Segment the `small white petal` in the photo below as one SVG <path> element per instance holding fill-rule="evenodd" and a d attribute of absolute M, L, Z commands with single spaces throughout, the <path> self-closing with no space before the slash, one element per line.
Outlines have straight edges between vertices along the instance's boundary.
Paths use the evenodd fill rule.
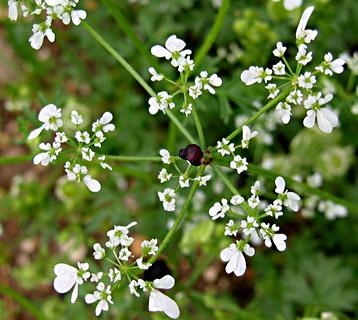
<path fill-rule="evenodd" d="M 163 277 L 164 278 L 154 280 L 153 283 L 156 288 L 161 289 L 168 289 L 172 288 L 175 284 L 175 280 L 172 276 L 168 275 L 167 275 Z"/>
<path fill-rule="evenodd" d="M 285 186 L 285 181 L 282 176 L 281 178 L 280 176 L 275 179 L 276 188 L 275 191 L 277 194 L 282 194 L 284 192 Z"/>

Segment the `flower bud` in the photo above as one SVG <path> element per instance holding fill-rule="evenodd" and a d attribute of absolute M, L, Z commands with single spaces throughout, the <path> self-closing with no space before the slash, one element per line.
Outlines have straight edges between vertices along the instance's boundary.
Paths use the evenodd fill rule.
<path fill-rule="evenodd" d="M 190 164 L 194 165 L 195 166 L 199 166 L 201 165 L 201 161 L 203 157 L 203 153 L 201 149 L 198 145 L 193 144 L 191 144 L 186 147 L 186 148 L 180 150 L 179 153 L 179 157 L 190 162 Z"/>

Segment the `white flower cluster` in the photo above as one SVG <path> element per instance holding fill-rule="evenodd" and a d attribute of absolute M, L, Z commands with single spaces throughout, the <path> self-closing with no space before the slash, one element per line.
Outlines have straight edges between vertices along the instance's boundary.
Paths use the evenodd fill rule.
<path fill-rule="evenodd" d="M 292 113 L 291 111 L 292 107 L 302 105 L 307 111 L 302 125 L 308 128 L 312 128 L 317 120 L 318 128 L 325 133 L 330 133 L 334 127 L 338 126 L 338 117 L 330 108 L 323 106 L 333 99 L 333 94 L 324 95 L 320 92 L 315 91 L 315 84 L 317 83 L 316 74 L 321 73 L 331 76 L 335 73 L 339 74 L 343 72 L 344 59 L 339 58 L 334 60 L 331 53 L 327 53 L 320 65 L 315 67 L 316 72 L 302 71 L 303 67 L 312 61 L 312 52 L 308 52 L 308 44 L 315 39 L 318 33 L 316 30 L 310 30 L 305 28 L 314 9 L 313 5 L 304 11 L 296 31 L 296 42 L 298 50 L 296 57 L 297 65 L 296 69 L 291 68 L 284 56 L 287 49 L 281 42 L 277 43 L 276 48 L 272 53 L 277 57 L 282 59 L 277 64 L 273 65 L 272 69 L 268 68 L 264 69 L 256 66 L 252 66 L 247 70 L 243 71 L 241 75 L 241 80 L 247 85 L 264 82 L 268 83 L 265 88 L 268 89 L 269 94 L 268 98 L 273 99 L 279 94 L 280 90 L 275 83 L 269 83 L 273 78 L 285 81 L 292 89 L 284 102 L 280 102 L 276 107 L 281 117 L 283 123 L 287 124 L 290 120 Z M 296 70 L 295 74 L 292 70 Z"/>
<path fill-rule="evenodd" d="M 241 219 L 237 225 L 232 218 L 226 225 L 224 235 L 236 237 L 240 231 L 246 240 L 239 240 L 222 250 L 220 256 L 223 261 L 228 263 L 225 270 L 228 273 L 234 272 L 237 277 L 243 275 L 246 269 L 246 263 L 243 252 L 249 256 L 254 256 L 255 250 L 248 243 L 250 239 L 262 239 L 267 247 L 272 247 L 272 241 L 279 251 L 285 251 L 287 236 L 279 232 L 279 227 L 274 224 L 271 227 L 269 223 L 260 222 L 263 218 L 270 216 L 276 219 L 283 215 L 282 208 L 284 205 L 293 211 L 297 212 L 299 208 L 300 195 L 285 189 L 285 180 L 281 177 L 277 177 L 275 181 L 276 187 L 275 191 L 277 195 L 277 199 L 271 204 L 260 206 L 260 183 L 258 180 L 251 188 L 251 197 L 247 200 L 247 204 L 252 210 L 247 216 L 240 215 Z M 227 199 L 222 199 L 221 203 L 217 202 L 209 209 L 209 214 L 213 220 L 220 218 L 224 218 L 226 214 L 232 214 L 237 216 L 235 208 L 231 209 Z M 234 206 L 238 206 L 243 204 L 245 200 L 241 195 L 234 195 L 229 202 Z M 258 212 L 262 208 L 265 212 Z"/>
<path fill-rule="evenodd" d="M 41 48 L 45 37 L 52 43 L 55 39 L 55 35 L 51 28 L 52 21 L 59 18 L 66 26 L 72 21 L 74 25 L 79 25 L 83 19 L 85 19 L 87 15 L 86 11 L 82 10 L 75 10 L 79 0 L 35 0 L 23 2 L 16 0 L 8 0 L 8 4 L 9 8 L 8 13 L 9 18 L 13 21 L 17 20 L 19 10 L 25 18 L 30 15 L 36 15 L 40 16 L 44 11 L 46 16 L 44 21 L 38 24 L 34 24 L 32 29 L 33 33 L 29 40 L 32 47 L 37 50 Z"/>
<path fill-rule="evenodd" d="M 226 155 L 232 155 L 233 159 L 230 163 L 230 168 L 237 170 L 238 175 L 239 174 L 248 169 L 247 165 L 248 165 L 246 158 L 243 158 L 239 155 L 235 155 L 234 153 L 236 149 L 235 145 L 223 137 L 222 141 L 217 141 L 217 145 L 216 148 L 219 153 L 224 157 Z M 250 140 L 258 135 L 258 132 L 256 131 L 251 132 L 250 128 L 245 125 L 242 127 L 243 136 L 241 142 L 242 143 L 238 147 L 244 148 L 248 148 Z"/>
<path fill-rule="evenodd" d="M 53 285 L 55 290 L 59 293 L 65 293 L 73 289 L 71 298 L 71 302 L 74 303 L 78 296 L 78 289 L 85 281 L 90 280 L 90 282 L 97 283 L 96 291 L 92 294 L 86 294 L 85 301 L 87 304 L 98 303 L 95 309 L 95 315 L 99 316 L 101 312 L 109 310 L 109 304 L 113 304 L 112 297 L 112 291 L 118 284 L 113 286 L 105 284 L 105 276 L 108 277 L 107 282 L 113 284 L 119 281 L 128 279 L 130 293 L 140 297 L 138 289 L 149 293 L 149 312 L 163 311 L 170 317 L 174 319 L 178 318 L 180 314 L 179 309 L 176 302 L 156 289 L 169 289 L 173 287 L 175 283 L 174 278 L 169 275 L 163 277 L 152 282 L 143 280 L 138 278 L 138 274 L 149 268 L 151 264 L 147 262 L 143 262 L 143 258 L 149 255 L 154 255 L 158 250 L 157 243 L 157 239 L 145 240 L 141 243 L 142 251 L 141 257 L 137 258 L 135 262 L 129 265 L 129 260 L 133 255 L 129 248 L 134 239 L 128 235 L 130 228 L 137 224 L 137 222 L 133 222 L 126 226 L 116 226 L 107 232 L 108 240 L 104 245 L 109 249 L 103 248 L 98 242 L 93 245 L 94 252 L 93 253 L 94 259 L 101 260 L 107 256 L 106 250 L 111 250 L 116 260 L 116 267 L 112 268 L 107 272 L 89 273 L 89 263 L 78 263 L 78 268 L 62 263 L 57 264 L 54 268 L 55 277 Z"/>
<path fill-rule="evenodd" d="M 70 140 L 62 130 L 63 124 L 61 108 L 57 108 L 54 104 L 49 104 L 41 109 L 38 116 L 38 120 L 43 123 L 40 127 L 34 130 L 29 134 L 28 139 L 31 140 L 37 138 L 43 130 L 51 130 L 55 132 L 55 137 L 53 143 L 40 143 L 39 148 L 44 151 L 36 155 L 33 160 L 35 165 L 39 164 L 46 166 L 51 162 L 55 160 L 62 150 L 61 145 L 65 143 L 74 146 L 76 140 L 78 144 L 76 151 L 76 155 L 72 160 L 65 163 L 65 170 L 68 180 L 72 181 L 76 180 L 78 182 L 83 181 L 91 192 L 96 192 L 100 191 L 101 187 L 100 183 L 89 175 L 87 167 L 82 164 L 83 160 L 91 161 L 96 157 L 103 169 L 113 170 L 106 162 L 105 156 L 96 156 L 96 154 L 90 147 L 93 145 L 100 148 L 105 139 L 104 133 L 115 130 L 115 125 L 111 123 L 113 116 L 110 112 L 105 112 L 100 119 L 96 120 L 92 125 L 92 136 L 86 131 L 82 132 L 78 130 L 75 134 L 75 140 Z M 82 116 L 75 110 L 71 112 L 71 122 L 78 127 L 83 121 Z"/>
<path fill-rule="evenodd" d="M 194 61 L 190 59 L 191 49 L 185 49 L 186 43 L 175 35 L 171 35 L 165 42 L 165 47 L 160 45 L 156 45 L 151 48 L 151 53 L 155 56 L 161 58 L 163 57 L 171 61 L 172 66 L 179 69 L 178 70 L 181 75 L 182 84 L 176 84 L 177 86 L 184 95 L 184 101 L 180 111 L 187 116 L 192 113 L 193 103 L 188 102 L 189 98 L 186 93 L 194 100 L 198 98 L 202 93 L 203 90 L 208 90 L 211 94 L 215 94 L 216 90 L 212 87 L 220 87 L 223 81 L 215 73 L 209 76 L 207 71 L 200 71 L 200 77 L 195 77 L 194 85 L 190 86 L 187 85 L 187 79 L 190 73 L 194 68 Z M 149 99 L 149 114 L 155 114 L 159 111 L 165 112 L 166 108 L 173 109 L 175 106 L 172 95 L 165 91 L 161 91 L 156 96 Z M 162 74 L 159 74 L 152 66 L 148 70 L 152 76 L 150 81 L 159 81 L 166 80 L 174 85 L 176 83 L 168 79 Z"/>
<path fill-rule="evenodd" d="M 168 173 L 167 168 L 162 168 L 158 176 L 160 183 L 162 183 L 170 181 L 172 177 L 175 177 L 179 178 L 178 183 L 176 189 L 181 188 L 186 188 L 190 186 L 190 181 L 199 181 L 199 187 L 206 186 L 206 183 L 211 179 L 211 175 L 200 176 L 195 178 L 192 178 L 187 175 L 188 170 L 191 165 L 189 164 L 188 168 L 185 173 L 180 172 L 175 164 L 175 166 L 179 173 L 179 176 L 175 176 L 171 173 Z M 163 202 L 163 207 L 165 211 L 175 211 L 176 205 L 175 207 L 176 198 L 175 200 L 176 195 L 176 191 L 171 188 L 165 188 L 163 192 L 158 192 L 159 201 Z M 170 155 L 169 151 L 165 149 L 161 149 L 159 153 L 162 158 L 162 163 L 167 164 L 175 163 L 175 159 Z"/>

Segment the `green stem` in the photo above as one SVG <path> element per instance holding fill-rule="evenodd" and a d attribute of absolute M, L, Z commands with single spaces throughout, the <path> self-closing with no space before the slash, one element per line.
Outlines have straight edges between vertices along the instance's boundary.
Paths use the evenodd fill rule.
<path fill-rule="evenodd" d="M 116 21 L 138 50 L 144 57 L 150 65 L 154 67 L 158 72 L 163 72 L 161 67 L 158 63 L 156 59 L 151 55 L 148 49 L 139 38 L 125 17 L 121 12 L 116 4 L 111 0 L 102 0 L 102 1 Z"/>
<path fill-rule="evenodd" d="M 5 295 L 9 296 L 20 304 L 26 309 L 34 315 L 36 319 L 43 320 L 47 320 L 47 318 L 40 312 L 38 307 L 37 307 L 30 301 L 19 293 L 8 287 L 6 287 L 0 284 L 0 292 Z"/>
<path fill-rule="evenodd" d="M 26 162 L 30 161 L 34 156 L 35 155 L 29 154 L 25 155 L 23 155 L 15 157 L 0 157 L 0 163 L 1 165 L 8 164 L 12 164 Z"/>
<path fill-rule="evenodd" d="M 114 160 L 122 162 L 144 162 L 148 161 L 149 162 L 161 162 L 163 158 L 159 157 L 155 157 L 137 156 L 128 156 L 110 155 L 106 155 L 106 159 L 109 160 Z M 179 160 L 179 157 L 178 158 Z"/>
<path fill-rule="evenodd" d="M 349 76 L 349 77 L 346 90 L 347 92 L 351 92 L 353 88 L 355 80 L 355 75 L 351 72 Z"/>
<path fill-rule="evenodd" d="M 230 0 L 223 0 L 220 8 L 215 22 L 213 26 L 197 54 L 194 58 L 195 64 L 195 66 L 193 72 L 195 72 L 198 68 L 202 62 L 202 61 L 207 54 L 214 42 L 218 35 L 220 31 L 224 21 L 227 13 L 230 6 Z"/>
<path fill-rule="evenodd" d="M 157 96 L 153 90 L 144 80 L 133 68 L 133 67 L 129 65 L 121 55 L 107 42 L 92 28 L 83 20 L 81 24 L 106 50 L 107 50 L 139 83 L 147 92 L 149 94 L 153 97 Z M 168 108 L 166 112 L 173 122 L 177 125 L 179 129 L 183 134 L 191 143 L 196 144 L 195 139 L 191 135 Z"/>
<path fill-rule="evenodd" d="M 196 107 L 193 102 L 192 105 L 192 111 L 194 119 L 194 120 L 197 130 L 200 142 L 200 147 L 201 145 L 202 150 L 205 150 L 206 149 L 206 145 L 205 140 L 201 123 L 197 113 Z"/>
<path fill-rule="evenodd" d="M 166 113 L 169 117 L 175 124 L 178 128 L 188 140 L 191 144 L 197 144 L 196 140 L 195 139 L 180 122 L 178 119 L 172 112 L 168 107 L 165 111 Z"/>
<path fill-rule="evenodd" d="M 289 87 L 282 92 L 274 99 L 269 102 L 260 110 L 253 116 L 240 127 L 234 131 L 225 139 L 230 140 L 231 140 L 242 131 L 242 127 L 245 125 L 249 125 L 267 111 L 273 107 L 280 101 L 288 95 L 288 94 L 292 89 L 293 88 Z"/>
<path fill-rule="evenodd" d="M 225 184 L 230 190 L 234 195 L 241 195 L 239 192 L 230 181 L 227 177 L 215 164 L 211 163 L 211 166 L 215 172 L 222 180 Z M 244 202 L 239 206 L 242 206 L 240 207 L 251 216 L 255 216 L 252 210 L 246 202 Z"/>
<path fill-rule="evenodd" d="M 145 81 L 133 68 L 130 64 L 128 64 L 124 58 L 100 35 L 91 27 L 84 21 L 82 21 L 81 24 L 106 50 L 126 69 L 151 96 L 156 97 L 156 93 L 153 90 Z"/>
<path fill-rule="evenodd" d="M 171 239 L 177 230 L 180 224 L 186 216 L 187 210 L 196 191 L 199 185 L 199 181 L 194 181 L 193 185 L 185 202 L 179 214 L 174 223 L 174 224 L 165 237 L 158 250 L 155 255 L 150 258 L 148 262 L 152 263 L 159 257 L 160 253 L 164 250 Z M 197 174 L 196 177 L 197 177 L 201 176 L 204 171 L 206 166 L 202 165 L 199 169 Z"/>

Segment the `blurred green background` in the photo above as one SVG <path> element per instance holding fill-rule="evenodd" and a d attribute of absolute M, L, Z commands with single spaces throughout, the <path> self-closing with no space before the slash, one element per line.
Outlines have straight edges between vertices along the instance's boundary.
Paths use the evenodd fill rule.
<path fill-rule="evenodd" d="M 0 238 L 0 284 L 17 292 L 19 297 L 0 288 L 0 319 L 36 319 L 29 307 L 19 302 L 23 296 L 47 319 L 94 319 L 94 305 L 87 306 L 83 299 L 84 295 L 95 289 L 91 284 L 80 287 L 80 297 L 74 305 L 70 304 L 70 294 L 60 295 L 53 290 L 53 265 L 62 262 L 74 265 L 78 261 L 90 262 L 92 271 L 101 270 L 92 260 L 92 244 L 106 241 L 106 232 L 114 225 L 125 225 L 134 220 L 139 222 L 134 229 L 134 253 L 141 240 L 155 237 L 162 241 L 175 215 L 163 211 L 156 192 L 163 189 L 157 178 L 161 165 L 152 163 L 114 164 L 114 171 L 109 173 L 94 167 L 90 169 L 103 186 L 99 194 L 91 194 L 84 185 L 70 182 L 64 177 L 63 162 L 48 167 L 34 166 L 28 157 L 28 161 L 0 166 L 0 221 L 3 229 Z M 224 222 L 211 222 L 207 212 L 214 202 L 231 195 L 218 179 L 212 179 L 206 188 L 200 190 L 189 210 L 188 220 L 162 255 L 177 281 L 174 291 L 182 314 L 180 319 L 267 319 L 271 320 L 316 319 L 324 312 L 333 312 L 337 319 L 358 319 L 358 212 L 350 212 L 347 218 L 330 221 L 314 208 L 309 218 L 302 216 L 301 212 L 286 214 L 279 222 L 282 231 L 288 235 L 288 246 L 284 254 L 258 245 L 254 258 L 247 259 L 248 268 L 244 276 L 239 278 L 226 274 L 218 254 L 228 243 L 223 237 Z M 7 17 L 7 2 L 2 0 L 0 10 L 0 157 L 13 157 L 38 153 L 38 141 L 30 142 L 25 138 L 37 124 L 37 113 L 44 104 L 53 103 L 62 108 L 65 117 L 74 109 L 82 113 L 88 126 L 106 110 L 114 114 L 115 132 L 109 135 L 102 148 L 103 154 L 122 155 L 157 156 L 160 148 L 166 148 L 174 155 L 188 143 L 163 113 L 152 117 L 148 112 L 148 95 L 122 67 L 80 26 L 64 26 L 59 20 L 52 25 L 57 38 L 53 45 L 46 40 L 39 51 L 32 50 L 28 42 L 34 20 L 30 17 L 12 23 Z M 267 93 L 263 85 L 245 86 L 240 79 L 240 73 L 251 65 L 268 67 L 277 62 L 271 53 L 277 41 L 282 41 L 288 48 L 290 61 L 295 60 L 295 30 L 303 9 L 313 4 L 315 9 L 308 26 L 319 31 L 318 37 L 310 46 L 314 54 L 314 65 L 318 65 L 329 50 L 336 58 L 340 53 L 358 51 L 358 8 L 356 0 L 303 0 L 303 6 L 291 12 L 284 10 L 282 2 L 233 0 L 217 40 L 199 68 L 218 75 L 224 80 L 215 97 L 207 94 L 198 100 L 197 107 L 208 145 L 212 145 L 235 129 L 243 116 L 249 117 L 257 111 L 257 105 L 265 105 Z M 357 205 L 358 193 L 357 177 L 358 115 L 351 111 L 357 101 L 355 77 L 347 70 L 342 74 L 329 79 L 337 91 L 331 106 L 340 113 L 340 125 L 329 136 L 302 126 L 303 110 L 298 110 L 288 125 L 279 125 L 272 115 L 264 115 L 255 126 L 266 139 L 257 139 L 244 154 L 250 162 L 259 166 L 270 160 L 274 171 L 287 176 L 300 175 L 304 180 L 317 171 L 323 176 L 322 188 Z M 186 42 L 195 55 L 215 21 L 218 10 L 209 0 L 123 1 L 114 2 L 148 49 L 155 44 L 163 45 L 168 36 L 175 34 Z M 88 12 L 86 22 L 98 31 L 149 83 L 148 62 L 141 56 L 101 1 L 81 0 L 79 6 Z M 113 295 L 114 305 L 100 316 L 104 319 L 166 319 L 165 315 L 148 313 L 146 296 L 138 299 L 130 295 L 125 282 Z M 250 175 L 241 175 L 235 182 L 244 196 L 249 194 L 249 186 L 261 177 Z M 174 111 L 192 134 L 196 134 L 193 119 Z M 163 70 L 174 80 L 177 72 L 164 60 L 157 60 Z M 163 83 L 152 83 L 155 92 L 167 89 Z M 267 190 L 273 190 L 273 181 L 265 180 Z"/>

